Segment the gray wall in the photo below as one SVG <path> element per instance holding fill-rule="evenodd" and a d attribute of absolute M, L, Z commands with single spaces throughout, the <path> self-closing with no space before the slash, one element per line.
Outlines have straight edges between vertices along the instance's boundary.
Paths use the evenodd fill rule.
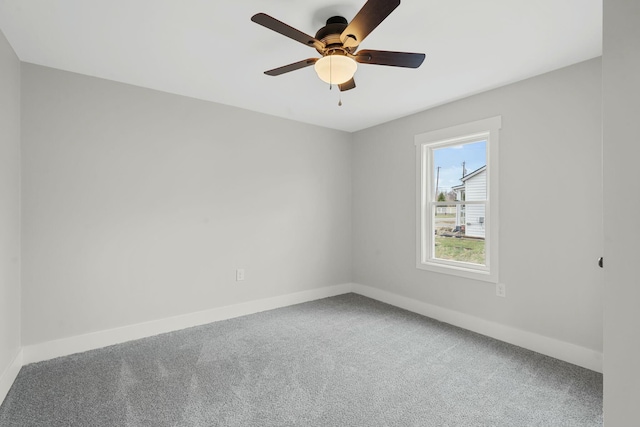
<path fill-rule="evenodd" d="M 640 158 L 640 53 L 638 42 L 640 38 L 640 3 L 636 0 L 604 0 L 603 86 L 603 140 L 605 208 L 605 307 L 604 330 L 605 334 L 604 359 L 604 414 L 606 427 L 625 427 L 638 423 L 638 404 L 640 400 L 640 366 L 638 359 L 640 352 L 640 281 L 638 277 L 638 236 L 632 227 L 637 224 L 640 205 L 638 186 L 638 162 Z"/>
<path fill-rule="evenodd" d="M 0 33 L 0 378 L 18 353 L 21 345 L 20 338 L 20 107 L 20 62 L 1 31 Z"/>
<path fill-rule="evenodd" d="M 349 282 L 351 277 L 351 136 L 346 133 L 320 128 L 234 108 L 23 63 L 23 138 L 23 341 L 25 345 L 248 301 Z M 235 268 L 246 268 L 246 281 L 235 282 Z"/>
<path fill-rule="evenodd" d="M 601 116 L 601 60 L 595 59 L 355 133 L 353 153 L 353 282 L 372 286 L 408 297 L 598 351 L 602 351 L 602 273 L 595 263 L 602 249 Z M 503 116 L 500 143 L 500 281 L 507 286 L 507 299 L 497 298 L 492 284 L 416 269 L 416 200 L 414 135 L 498 115 Z"/>
<path fill-rule="evenodd" d="M 595 59 L 350 135 L 238 109 L 23 63 L 22 87 L 23 197 L 23 343 L 27 345 L 256 299 L 352 281 L 595 350 L 602 351 L 601 288 L 602 273 L 593 262 L 601 255 L 602 232 L 600 59 Z M 493 285 L 415 269 L 415 152 L 413 139 L 416 134 L 497 115 L 503 118 L 500 153 L 501 171 L 501 281 L 507 285 L 507 299 L 497 298 Z M 245 267 L 248 280 L 235 283 L 234 271 Z"/>

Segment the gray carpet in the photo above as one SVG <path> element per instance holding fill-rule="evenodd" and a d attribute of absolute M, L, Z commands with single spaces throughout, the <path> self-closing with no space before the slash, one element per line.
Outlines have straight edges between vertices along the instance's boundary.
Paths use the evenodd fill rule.
<path fill-rule="evenodd" d="M 215 323 L 39 363 L 24 366 L 0 409 L 0 426 L 390 426 L 496 426 L 535 427 L 602 426 L 602 375 L 597 373 L 359 296 L 349 294 Z"/>

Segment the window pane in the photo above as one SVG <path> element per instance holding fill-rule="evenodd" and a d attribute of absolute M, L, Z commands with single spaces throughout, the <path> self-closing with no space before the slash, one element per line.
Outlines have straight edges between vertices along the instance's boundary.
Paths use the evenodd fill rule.
<path fill-rule="evenodd" d="M 446 260 L 485 265 L 485 204 L 463 205 L 465 204 L 446 206 L 434 206 L 434 258 Z"/>
<path fill-rule="evenodd" d="M 437 235 L 446 232 L 451 233 L 455 229 L 456 223 L 456 215 L 459 210 L 456 205 L 446 205 L 442 206 L 434 206 L 434 229 Z"/>
<path fill-rule="evenodd" d="M 468 200 L 479 201 L 486 201 L 486 140 L 433 149 L 433 175 L 432 180 L 434 192 L 434 201 L 451 201 L 455 200 L 464 201 Z"/>

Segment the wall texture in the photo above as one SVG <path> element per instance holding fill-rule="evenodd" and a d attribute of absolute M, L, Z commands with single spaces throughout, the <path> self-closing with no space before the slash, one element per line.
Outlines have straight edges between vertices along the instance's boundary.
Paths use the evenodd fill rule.
<path fill-rule="evenodd" d="M 602 352 L 602 273 L 595 263 L 602 249 L 601 116 L 601 60 L 595 59 L 474 96 L 356 133 L 353 151 L 353 282 L 375 287 L 424 302 L 597 351 Z M 497 298 L 492 284 L 416 269 L 416 175 L 414 135 L 498 115 L 502 115 L 502 129 L 500 137 L 500 282 L 507 285 L 507 299 Z"/>
<path fill-rule="evenodd" d="M 0 386 L 4 385 L 5 373 L 18 354 L 21 346 L 20 337 L 20 107 L 20 66 L 20 62 L 1 31 L 0 34 Z M 0 401 L 4 398 L 3 390 L 0 390 Z"/>
<path fill-rule="evenodd" d="M 640 3 L 636 0 L 605 0 L 604 5 L 603 82 L 603 145 L 605 221 L 605 263 L 604 370 L 604 414 L 606 427 L 624 427 L 638 423 L 638 404 L 640 400 L 640 366 L 637 361 L 640 350 L 640 311 L 638 305 L 640 301 L 640 281 L 638 277 L 638 239 L 636 233 L 629 231 L 626 224 L 636 224 L 640 208 L 637 179 L 640 144 L 638 136 L 640 132 L 640 51 L 637 44 L 640 39 Z M 622 203 L 623 209 L 616 208 Z"/>
<path fill-rule="evenodd" d="M 28 64 L 22 64 L 22 264 L 22 342 L 28 345 L 259 299 L 353 281 L 427 303 L 602 352 L 601 270 L 595 265 L 602 249 L 601 126 L 601 62 L 596 59 L 471 97 L 350 135 L 234 108 Z M 494 285 L 415 269 L 415 135 L 501 114 L 500 184 L 500 281 L 507 285 L 507 299 L 497 298 Z M 246 281 L 235 282 L 235 268 L 246 268 Z"/>
<path fill-rule="evenodd" d="M 237 303 L 349 282 L 351 277 L 351 135 L 234 108 L 23 63 L 22 123 L 23 163 L 23 343 L 27 345 Z M 246 281 L 235 282 L 235 269 L 246 269 Z"/>

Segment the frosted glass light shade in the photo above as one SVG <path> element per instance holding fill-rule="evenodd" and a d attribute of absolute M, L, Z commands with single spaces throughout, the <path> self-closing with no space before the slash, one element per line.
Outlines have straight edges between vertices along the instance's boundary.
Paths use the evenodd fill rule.
<path fill-rule="evenodd" d="M 357 63 L 352 59 L 343 55 L 328 55 L 316 61 L 314 68 L 320 79 L 329 84 L 341 84 L 350 80 L 354 75 L 357 69 Z"/>

